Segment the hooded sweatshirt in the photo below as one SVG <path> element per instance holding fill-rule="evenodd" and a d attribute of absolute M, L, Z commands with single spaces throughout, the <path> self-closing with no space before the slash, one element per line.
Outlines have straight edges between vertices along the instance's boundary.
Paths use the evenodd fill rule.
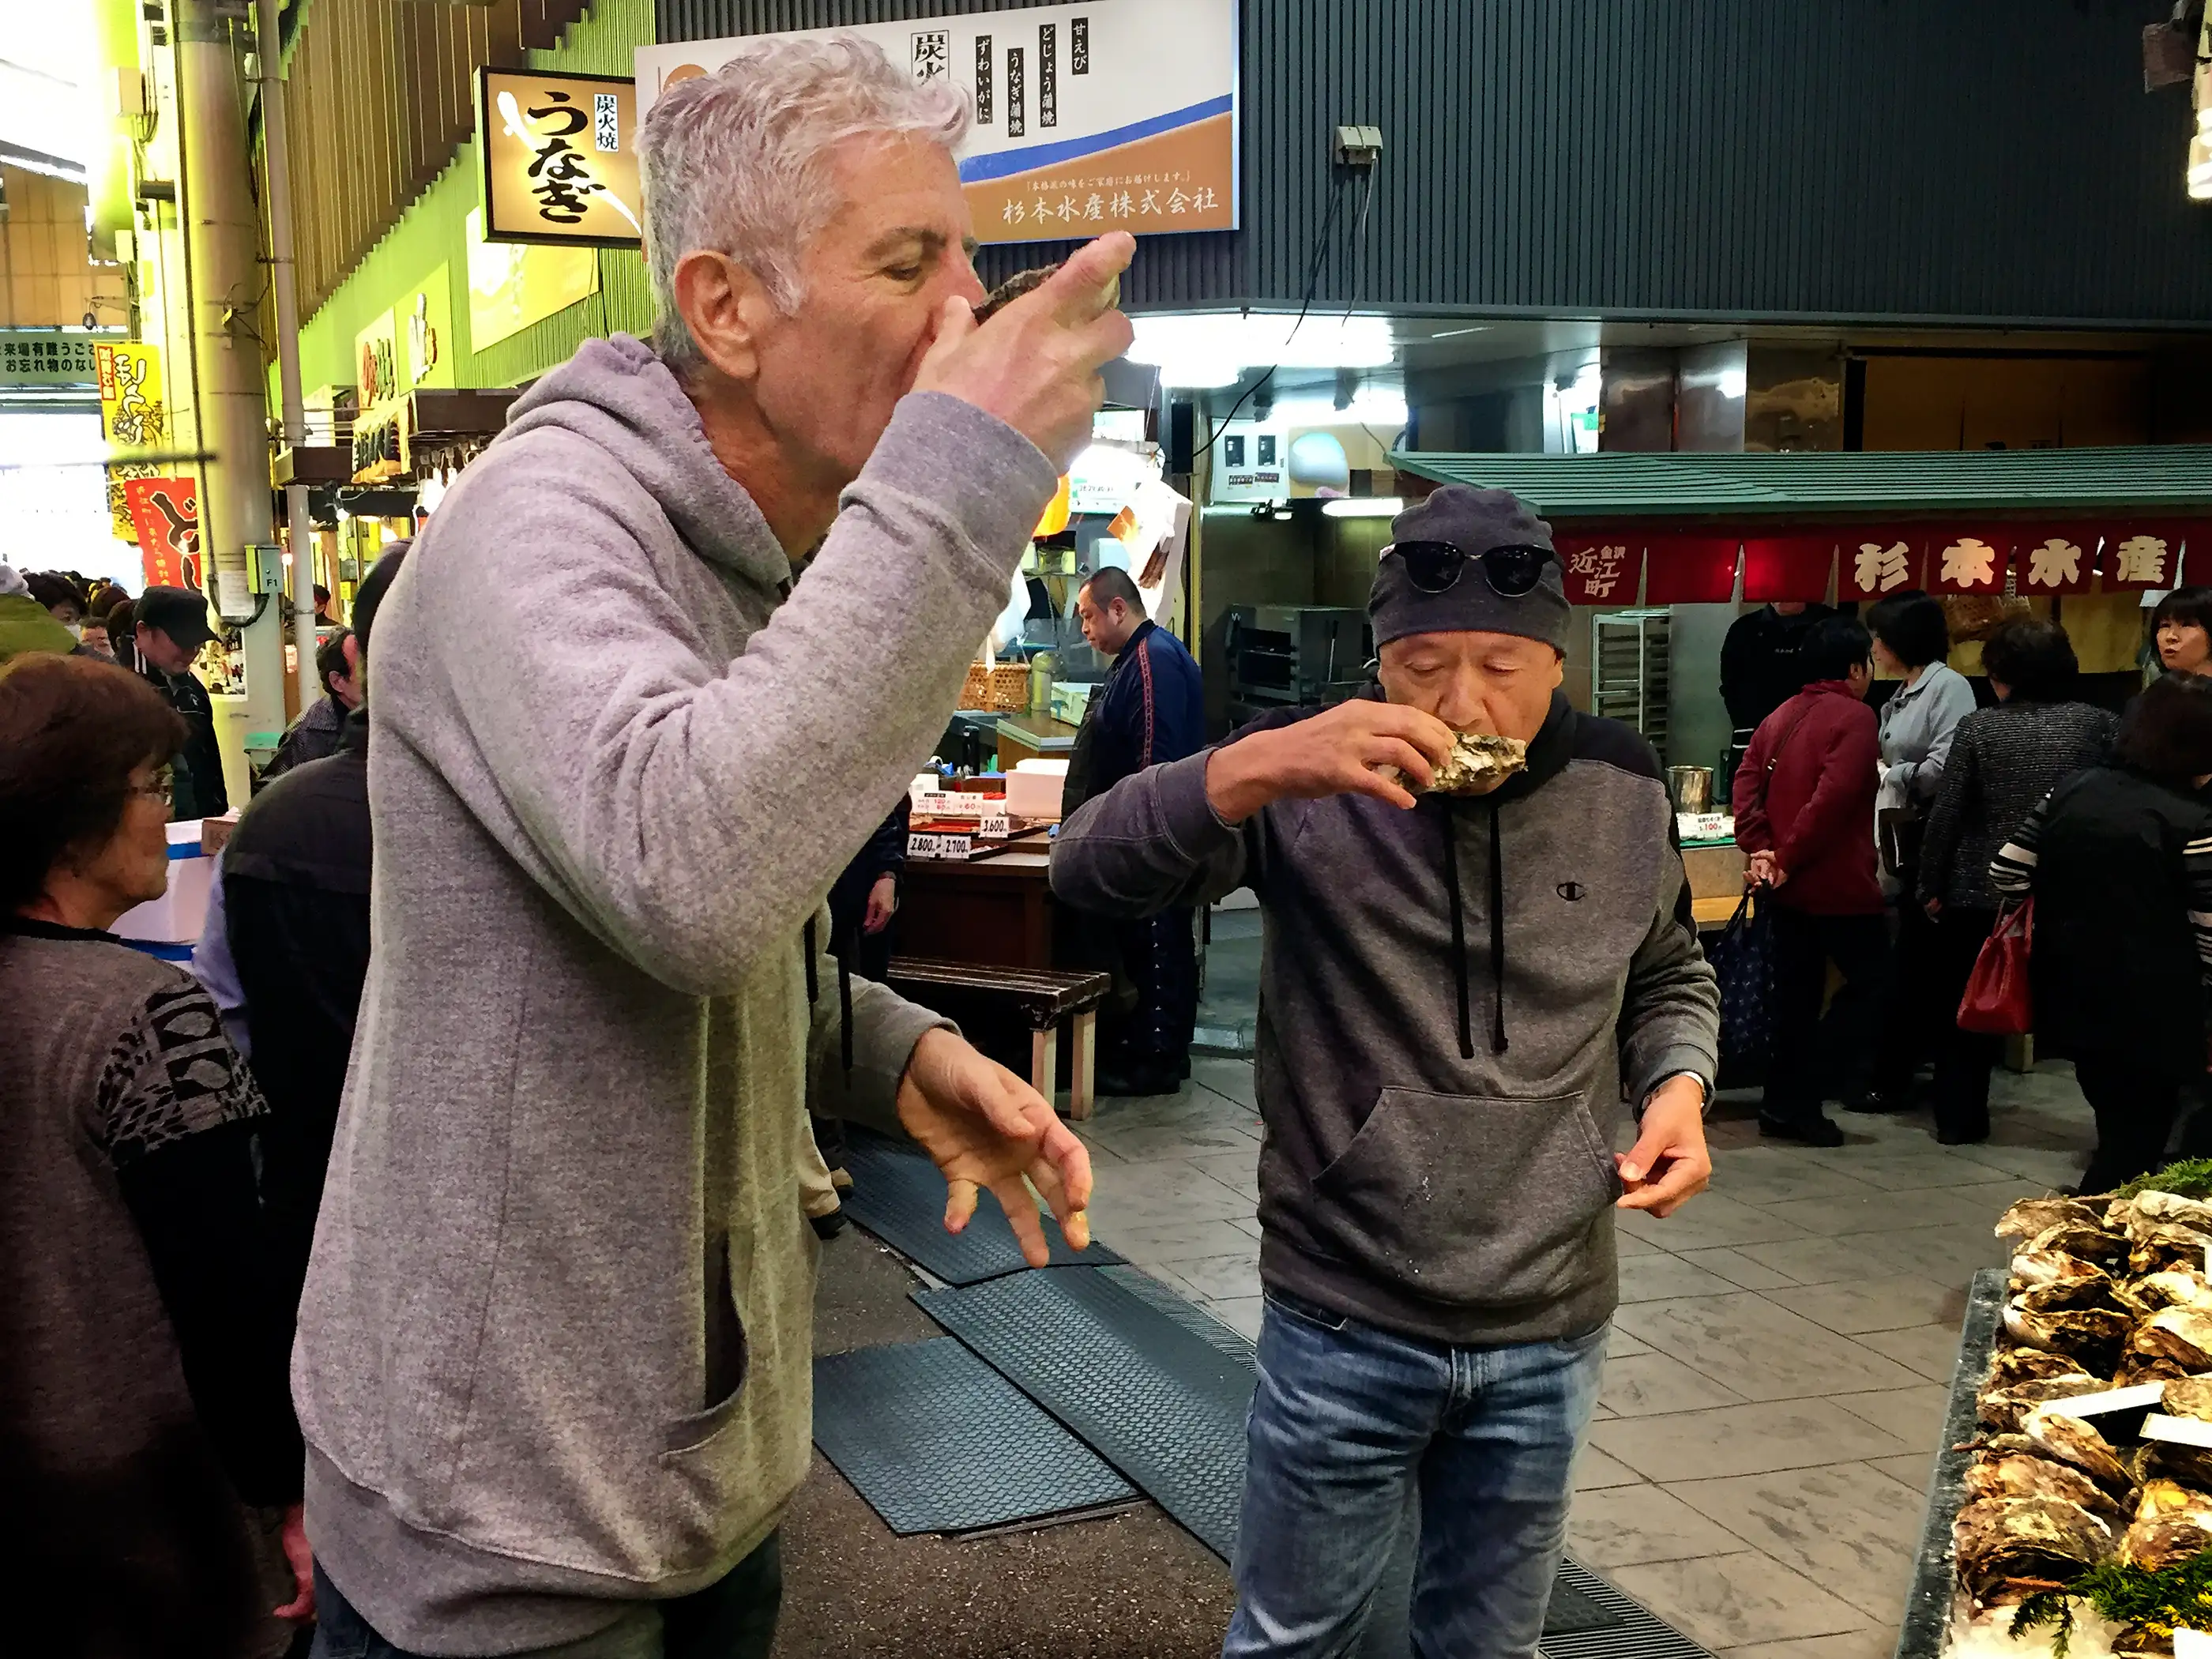
<path fill-rule="evenodd" d="M 1361 794 L 1275 802 L 1237 827 L 1217 817 L 1205 793 L 1210 750 L 1133 775 L 1072 815 L 1052 855 L 1054 891 L 1079 908 L 1137 916 L 1254 887 L 1264 919 L 1255 1085 L 1266 1133 L 1259 1163 L 1262 1283 L 1340 1314 L 1427 1340 L 1474 1346 L 1549 1340 L 1588 1333 L 1610 1316 L 1617 1295 L 1612 1206 L 1621 1192 L 1611 1157 L 1624 1098 L 1639 1103 L 1669 1075 L 1694 1073 L 1710 1088 L 1717 1066 L 1718 994 L 1696 938 L 1667 793 L 1651 748 L 1626 726 L 1577 713 L 1557 693 L 1522 773 L 1486 798 L 1426 797 L 1409 811 Z M 1304 711 L 1266 718 L 1229 739 L 1310 716 Z"/>
<path fill-rule="evenodd" d="M 301 1310 L 293 1384 L 308 1449 L 307 1532 L 330 1577 L 385 1638 L 424 1654 L 498 1654 L 579 1639 L 613 1622 L 625 1601 L 682 1595 L 710 1585 L 767 1537 L 809 1463 L 813 1239 L 802 1211 L 810 1072 L 823 1109 L 872 1108 L 880 1121 L 929 1015 L 874 985 L 854 986 L 850 1079 L 837 1063 L 837 996 L 810 946 L 827 936 L 823 896 L 929 754 L 1056 479 L 1050 462 L 1012 428 L 940 393 L 902 398 L 809 571 L 787 599 L 790 564 L 754 502 L 714 459 L 694 405 L 647 346 L 623 336 L 592 343 L 531 389 L 416 541 L 377 617 L 368 792 L 374 839 L 371 958 Z"/>

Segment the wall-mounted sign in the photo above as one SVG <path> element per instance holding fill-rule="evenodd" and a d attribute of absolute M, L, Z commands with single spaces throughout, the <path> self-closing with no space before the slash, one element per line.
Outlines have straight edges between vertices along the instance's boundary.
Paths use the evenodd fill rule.
<path fill-rule="evenodd" d="M 401 390 L 398 331 L 393 312 L 386 309 L 356 333 L 355 347 L 356 408 L 364 413 L 387 401 Z"/>
<path fill-rule="evenodd" d="M 0 330 L 0 386 L 89 386 L 98 384 L 97 341 L 87 336 L 10 328 Z"/>
<path fill-rule="evenodd" d="M 139 543 L 145 580 L 149 585 L 198 586 L 199 551 L 197 483 L 189 477 L 159 477 L 131 479 L 124 485 Z"/>
<path fill-rule="evenodd" d="M 562 247 L 493 242 L 485 240 L 481 210 L 468 213 L 465 229 L 471 350 L 479 352 L 599 290 L 599 255 L 592 246 Z"/>
<path fill-rule="evenodd" d="M 1089 237 L 1115 228 L 1141 234 L 1235 229 L 1239 224 L 1237 0 L 1113 0 L 1113 3 L 1049 5 L 797 33 L 802 35 L 854 34 L 874 42 L 919 80 L 950 78 L 969 95 L 975 118 L 958 161 L 979 240 L 991 244 Z M 640 46 L 635 61 L 641 113 L 669 84 L 716 70 L 769 35 Z"/>
<path fill-rule="evenodd" d="M 167 427 L 159 346 L 137 343 L 100 343 L 94 349 L 96 377 L 100 396 L 103 435 L 110 443 L 140 447 L 162 440 Z"/>
<path fill-rule="evenodd" d="M 441 264 L 422 286 L 404 296 L 396 310 L 403 379 L 408 389 L 455 386 L 456 383 L 452 341 L 452 308 L 448 267 Z"/>
<path fill-rule="evenodd" d="M 361 484 L 381 483 L 395 477 L 412 476 L 413 465 L 410 439 L 410 401 L 403 398 L 373 414 L 358 417 L 353 433 L 351 452 L 351 482 Z"/>
<path fill-rule="evenodd" d="M 641 239 L 641 198 L 634 141 L 636 116 L 635 83 L 624 77 L 542 74 L 487 68 L 480 70 L 478 116 L 485 234 L 489 240 L 638 246 Z"/>

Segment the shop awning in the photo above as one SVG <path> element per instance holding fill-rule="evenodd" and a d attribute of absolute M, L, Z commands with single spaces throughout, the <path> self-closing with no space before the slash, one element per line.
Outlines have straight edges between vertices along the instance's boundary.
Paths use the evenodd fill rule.
<path fill-rule="evenodd" d="M 2065 516 L 2113 511 L 2193 514 L 2212 507 L 2212 444 L 1992 451 L 1754 453 L 1627 453 L 1567 455 L 1393 451 L 1389 459 L 1398 471 L 1432 480 L 1510 489 L 1552 519 L 1639 524 L 1754 521 L 1779 527 L 1813 522 L 2018 513 Z"/>

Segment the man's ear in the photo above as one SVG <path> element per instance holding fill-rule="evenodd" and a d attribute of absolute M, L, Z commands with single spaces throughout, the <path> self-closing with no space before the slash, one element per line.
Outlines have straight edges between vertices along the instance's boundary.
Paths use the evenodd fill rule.
<path fill-rule="evenodd" d="M 674 276 L 675 302 L 701 356 L 717 372 L 731 380 L 749 383 L 758 377 L 760 340 L 777 313 L 774 302 L 756 274 L 730 256 L 713 250 L 694 250 L 679 259 Z"/>
<path fill-rule="evenodd" d="M 361 664 L 360 642 L 357 635 L 349 632 L 341 643 L 342 654 L 345 662 L 347 677 L 357 680 Z"/>

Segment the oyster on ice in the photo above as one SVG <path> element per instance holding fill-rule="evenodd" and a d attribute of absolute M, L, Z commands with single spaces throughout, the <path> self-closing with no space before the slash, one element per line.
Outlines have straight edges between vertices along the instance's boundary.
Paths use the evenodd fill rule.
<path fill-rule="evenodd" d="M 2016 1601 L 2034 1590 L 2063 1586 L 2112 1551 L 2112 1528 L 2082 1506 L 2051 1497 L 2019 1498 L 1983 1498 L 1965 1505 L 1954 1522 L 1957 1567 L 1962 1582 L 1980 1603 Z"/>
<path fill-rule="evenodd" d="M 1968 1502 L 1985 1498 L 2052 1498 L 2074 1504 L 2091 1512 L 2118 1520 L 2124 1515 L 2118 1502 L 2077 1469 L 2039 1455 L 2013 1454 L 1977 1462 L 1967 1469 L 1965 1482 Z"/>
<path fill-rule="evenodd" d="M 2095 1427 L 2078 1419 L 2065 1416 L 2052 1406 L 2045 1404 L 2030 1410 L 2022 1419 L 2021 1431 L 2044 1455 L 2080 1470 L 2115 1496 L 2127 1493 L 2134 1483 L 2111 1444 Z"/>
<path fill-rule="evenodd" d="M 2054 1250 L 2100 1264 L 2116 1262 L 2129 1255 L 2129 1241 L 2123 1233 L 2096 1224 L 2069 1221 L 2057 1223 L 2033 1237 L 2027 1248 L 2037 1251 Z"/>
<path fill-rule="evenodd" d="M 2159 1377 L 2185 1378 L 2212 1371 L 2212 1307 L 2182 1304 L 2165 1308 L 2136 1327 L 2124 1353 L 2119 1375 L 2122 1381 L 2146 1381 Z"/>
<path fill-rule="evenodd" d="M 2175 1305 L 2212 1305 L 2212 1284 L 2200 1269 L 2191 1265 L 2166 1269 L 2134 1279 L 2128 1287 L 2134 1299 L 2148 1312 Z"/>
<path fill-rule="evenodd" d="M 2212 1421 L 2212 1377 L 2191 1377 L 2168 1382 L 2159 1409 L 2166 1415 L 2191 1418 L 2203 1421 Z"/>
<path fill-rule="evenodd" d="M 2212 1547 L 2212 1510 L 2192 1510 L 2140 1518 L 2128 1528 L 2120 1542 L 2119 1554 L 2128 1564 L 2155 1571 L 2185 1560 Z"/>
<path fill-rule="evenodd" d="M 2128 1340 L 2131 1326 L 2126 1316 L 2114 1310 L 2093 1308 L 2044 1311 L 2027 1307 L 2017 1297 L 2006 1304 L 2003 1314 L 2004 1328 L 2017 1341 L 2031 1347 L 2075 1356 L 2084 1370 L 2099 1375 L 2109 1375 L 2124 1343 Z"/>
<path fill-rule="evenodd" d="M 2130 1237 L 2135 1237 L 2138 1227 L 2163 1223 L 2180 1225 L 2212 1237 L 2212 1202 L 2154 1189 L 2144 1191 L 2129 1201 L 2130 1215 L 2126 1225 Z"/>
<path fill-rule="evenodd" d="M 2058 1197 L 2040 1197 L 2017 1200 L 2004 1212 L 1995 1226 L 1996 1237 L 2029 1239 L 2055 1225 L 2069 1223 L 2094 1227 L 2102 1226 L 2104 1213 L 2100 1206 L 2078 1199 Z"/>
<path fill-rule="evenodd" d="M 2018 1431 L 2027 1413 L 2038 1406 L 2056 1401 L 2100 1392 L 2110 1385 L 2083 1372 L 2076 1371 L 2053 1377 L 2033 1379 L 2009 1386 L 1985 1388 L 1977 1400 L 1978 1419 L 2000 1431 Z"/>
<path fill-rule="evenodd" d="M 2080 1365 L 2069 1356 L 2027 1347 L 2008 1347 L 2001 1349 L 1993 1363 L 1987 1389 L 2009 1388 L 2032 1380 L 2081 1374 Z"/>

